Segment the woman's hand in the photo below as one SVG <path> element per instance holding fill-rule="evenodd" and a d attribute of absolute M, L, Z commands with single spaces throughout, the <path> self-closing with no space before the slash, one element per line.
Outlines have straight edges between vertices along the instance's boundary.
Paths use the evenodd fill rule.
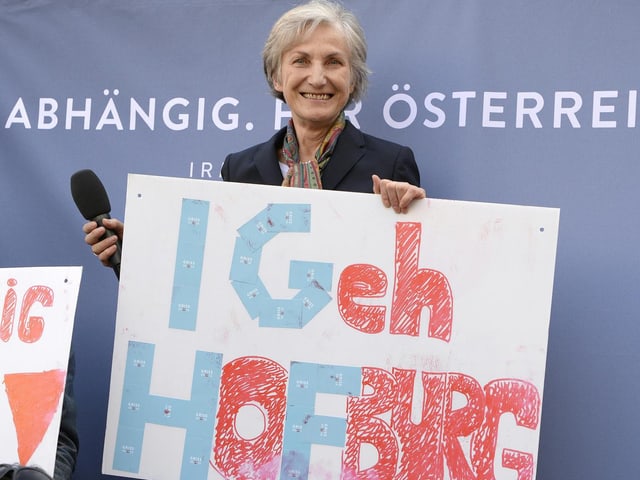
<path fill-rule="evenodd" d="M 82 228 L 85 235 L 85 241 L 91 248 L 94 255 L 98 257 L 103 266 L 110 266 L 109 262 L 111 257 L 117 250 L 116 242 L 122 241 L 124 232 L 124 224 L 117 219 L 112 218 L 102 220 L 103 226 L 99 227 L 95 221 L 91 221 L 84 224 Z M 105 227 L 113 231 L 117 235 L 113 235 L 103 238 L 106 232 Z"/>
<path fill-rule="evenodd" d="M 375 194 L 380 194 L 384 206 L 388 208 L 391 207 L 397 213 L 407 213 L 409 205 L 416 199 L 422 199 L 426 198 L 426 191 L 419 187 L 412 185 L 407 182 L 401 182 L 382 179 L 376 175 L 372 175 L 373 185 L 373 190 Z"/>

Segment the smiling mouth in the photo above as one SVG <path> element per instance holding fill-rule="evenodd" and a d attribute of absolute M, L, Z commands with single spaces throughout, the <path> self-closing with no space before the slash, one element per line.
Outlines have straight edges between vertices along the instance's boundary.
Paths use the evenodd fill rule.
<path fill-rule="evenodd" d="M 315 100 L 327 100 L 329 99 L 333 96 L 329 94 L 319 94 L 304 92 L 300 94 L 305 98 Z"/>

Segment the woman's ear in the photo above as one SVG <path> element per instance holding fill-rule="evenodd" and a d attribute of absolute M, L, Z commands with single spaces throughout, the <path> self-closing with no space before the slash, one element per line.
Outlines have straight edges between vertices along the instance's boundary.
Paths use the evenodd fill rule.
<path fill-rule="evenodd" d="M 280 82 L 278 78 L 274 75 L 272 78 L 272 83 L 275 90 L 281 93 L 282 93 L 282 87 Z"/>

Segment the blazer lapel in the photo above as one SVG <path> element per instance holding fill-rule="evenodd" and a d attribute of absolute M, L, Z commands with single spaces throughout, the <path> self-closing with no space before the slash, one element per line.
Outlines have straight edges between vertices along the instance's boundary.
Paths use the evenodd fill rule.
<path fill-rule="evenodd" d="M 322 179 L 323 189 L 333 190 L 349 172 L 356 163 L 361 159 L 365 152 L 364 145 L 364 139 L 362 133 L 355 127 L 351 123 L 347 121 L 346 126 L 339 138 L 331 158 L 323 172 Z"/>
<path fill-rule="evenodd" d="M 283 180 L 282 174 L 277 156 L 278 149 L 281 148 L 286 130 L 286 128 L 279 131 L 268 141 L 260 146 L 255 153 L 254 158 L 254 162 L 263 183 L 267 185 L 281 185 Z"/>
<path fill-rule="evenodd" d="M 349 172 L 356 163 L 361 159 L 365 152 L 363 134 L 347 120 L 346 126 L 339 138 L 331 158 L 324 171 L 322 177 L 323 189 L 333 190 Z M 255 152 L 253 160 L 263 183 L 269 185 L 281 185 L 283 180 L 277 157 L 277 151 L 282 145 L 287 128 L 283 128 L 270 139 L 259 147 Z"/>

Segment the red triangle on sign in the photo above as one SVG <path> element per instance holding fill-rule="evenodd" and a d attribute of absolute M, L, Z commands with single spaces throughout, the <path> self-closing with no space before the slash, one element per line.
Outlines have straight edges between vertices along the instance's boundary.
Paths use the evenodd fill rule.
<path fill-rule="evenodd" d="M 18 457 L 21 464 L 26 465 L 41 442 L 51 422 L 59 404 L 60 397 L 64 389 L 66 372 L 60 369 L 41 372 L 5 374 L 4 379 L 5 388 L 12 413 L 18 441 Z"/>

